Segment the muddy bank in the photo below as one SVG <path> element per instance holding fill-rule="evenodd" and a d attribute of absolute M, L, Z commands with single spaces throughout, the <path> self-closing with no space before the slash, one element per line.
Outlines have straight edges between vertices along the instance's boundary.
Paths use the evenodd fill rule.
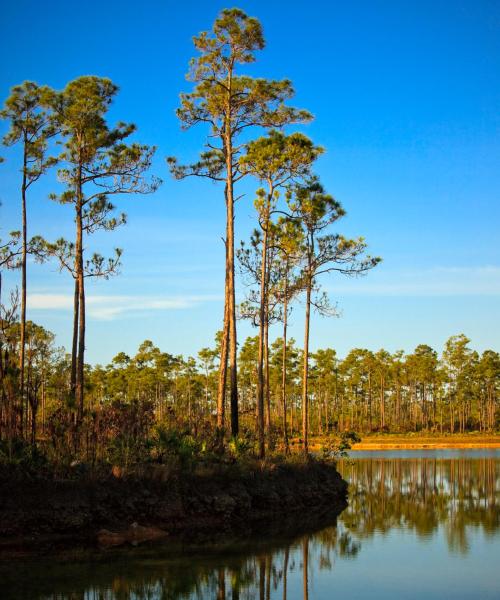
<path fill-rule="evenodd" d="M 222 469 L 187 475 L 162 474 L 158 470 L 121 477 L 111 476 L 98 480 L 86 479 L 59 481 L 37 480 L 0 480 L 0 554 L 21 553 L 43 547 L 95 544 L 109 533 L 122 535 L 124 542 L 141 542 L 137 535 L 150 530 L 153 538 L 169 536 L 173 538 L 195 539 L 201 535 L 248 532 L 268 520 L 277 521 L 288 518 L 293 514 L 329 509 L 339 511 L 346 507 L 347 485 L 332 465 L 316 462 L 310 464 L 275 466 L 271 469 Z"/>

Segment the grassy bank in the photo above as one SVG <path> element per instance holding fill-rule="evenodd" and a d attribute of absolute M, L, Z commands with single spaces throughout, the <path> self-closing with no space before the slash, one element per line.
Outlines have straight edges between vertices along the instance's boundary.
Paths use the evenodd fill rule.
<path fill-rule="evenodd" d="M 474 432 L 466 434 L 433 434 L 425 433 L 383 434 L 377 434 L 361 435 L 361 442 L 352 445 L 351 451 L 407 449 L 461 449 L 500 448 L 500 434 L 483 434 Z M 314 437 L 310 443 L 311 450 L 319 451 L 325 443 L 325 437 Z"/>

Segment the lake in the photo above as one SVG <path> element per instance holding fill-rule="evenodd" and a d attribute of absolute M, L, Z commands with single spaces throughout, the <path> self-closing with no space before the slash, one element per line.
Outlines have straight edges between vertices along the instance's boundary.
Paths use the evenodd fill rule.
<path fill-rule="evenodd" d="M 351 459 L 339 462 L 339 469 L 350 484 L 349 505 L 338 517 L 327 513 L 310 526 L 308 515 L 299 515 L 294 526 L 278 533 L 271 528 L 245 540 L 186 547 L 181 544 L 156 544 L 125 551 L 117 550 L 99 553 L 90 560 L 87 554 L 55 559 L 48 557 L 5 563 L 0 566 L 0 597 L 102 600 L 135 599 L 294 600 L 365 599 L 499 599 L 500 593 L 500 450 L 425 450 L 405 451 L 353 452 Z"/>

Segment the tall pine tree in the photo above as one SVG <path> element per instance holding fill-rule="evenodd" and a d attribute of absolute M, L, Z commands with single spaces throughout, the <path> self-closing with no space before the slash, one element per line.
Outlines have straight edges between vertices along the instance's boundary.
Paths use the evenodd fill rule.
<path fill-rule="evenodd" d="M 255 61 L 255 52 L 265 47 L 262 27 L 257 19 L 249 17 L 241 9 L 224 9 L 215 21 L 212 30 L 203 32 L 194 38 L 194 45 L 200 55 L 192 60 L 188 79 L 194 83 L 194 89 L 189 93 L 181 93 L 181 105 L 177 112 L 183 128 L 187 129 L 198 124 L 208 125 L 207 150 L 201 153 L 200 161 L 188 166 L 179 166 L 175 158 L 168 158 L 173 175 L 179 178 L 190 176 L 200 176 L 224 183 L 224 196 L 226 207 L 226 238 L 225 300 L 222 355 L 219 378 L 218 399 L 219 427 L 224 427 L 220 417 L 224 404 L 228 358 L 229 364 L 231 419 L 231 435 L 238 435 L 237 341 L 236 330 L 234 228 L 235 184 L 246 174 L 241 171 L 238 159 L 244 147 L 240 137 L 253 127 L 278 128 L 291 123 L 310 121 L 311 116 L 308 112 L 288 107 L 284 104 L 295 93 L 289 80 L 276 81 L 239 75 L 238 67 Z"/>

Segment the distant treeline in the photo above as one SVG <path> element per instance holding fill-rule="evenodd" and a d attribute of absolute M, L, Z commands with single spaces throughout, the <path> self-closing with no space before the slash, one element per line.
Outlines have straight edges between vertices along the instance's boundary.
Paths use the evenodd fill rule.
<path fill-rule="evenodd" d="M 176 356 L 163 352 L 150 341 L 143 342 L 133 357 L 121 352 L 106 366 L 86 366 L 85 413 L 80 425 L 80 446 L 75 448 L 76 417 L 68 396 L 71 357 L 54 345 L 54 336 L 41 327 L 27 322 L 26 380 L 28 405 L 21 410 L 15 392 L 18 374 L 14 365 L 3 380 L 0 410 L 0 436 L 3 441 L 21 437 L 40 444 L 55 457 L 70 459 L 80 452 L 90 461 L 129 462 L 151 459 L 151 451 L 160 461 L 172 452 L 193 455 L 216 448 L 217 393 L 222 334 L 218 334 L 214 348 L 202 348 L 195 357 Z M 420 345 L 411 353 L 354 349 L 341 360 L 331 348 L 311 353 L 309 431 L 317 435 L 336 434 L 353 429 L 362 432 L 410 432 L 424 431 L 446 433 L 475 431 L 492 432 L 499 426 L 498 389 L 500 378 L 500 355 L 489 349 L 480 355 L 469 347 L 469 339 L 458 334 L 447 341 L 441 357 L 428 345 Z M 248 337 L 239 350 L 241 430 L 239 438 L 232 442 L 234 452 L 258 449 L 256 389 L 258 385 L 258 337 Z M 265 434 L 268 448 L 284 450 L 286 446 L 284 438 L 282 339 L 277 339 L 270 345 L 265 404 Z M 302 429 L 302 352 L 291 339 L 288 343 L 285 383 L 288 436 L 300 436 Z M 16 358 L 19 348 L 19 322 L 14 322 L 3 333 L 3 353 Z"/>

